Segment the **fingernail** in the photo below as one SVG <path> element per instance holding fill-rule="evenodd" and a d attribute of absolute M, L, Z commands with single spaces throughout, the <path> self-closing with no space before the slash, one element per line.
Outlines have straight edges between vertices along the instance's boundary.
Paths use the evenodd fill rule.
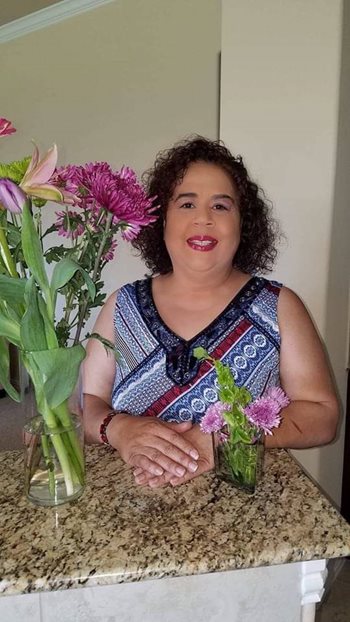
<path fill-rule="evenodd" d="M 183 476 L 184 475 L 186 471 L 185 468 L 181 467 L 176 467 L 175 472 L 176 470 L 176 472 L 179 476 Z"/>
<path fill-rule="evenodd" d="M 196 450 L 192 450 L 190 451 L 190 455 L 194 460 L 198 460 L 199 456 L 198 452 Z"/>
<path fill-rule="evenodd" d="M 189 463 L 188 467 L 191 472 L 195 472 L 197 470 L 198 466 L 198 464 L 193 462 L 192 462 L 190 463 Z"/>
<path fill-rule="evenodd" d="M 163 475 L 164 471 L 161 467 L 155 467 L 153 470 L 154 474 L 157 475 Z"/>
<path fill-rule="evenodd" d="M 157 487 L 158 483 L 158 481 L 156 480 L 149 480 L 148 485 L 151 487 Z"/>

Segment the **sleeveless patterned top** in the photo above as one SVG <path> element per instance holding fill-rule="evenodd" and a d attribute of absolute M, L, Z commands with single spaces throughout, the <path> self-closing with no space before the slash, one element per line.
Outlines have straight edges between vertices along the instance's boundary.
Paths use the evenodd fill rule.
<path fill-rule="evenodd" d="M 150 278 L 125 285 L 117 293 L 114 321 L 117 348 L 119 353 L 112 396 L 113 409 L 136 415 L 155 416 L 167 421 L 179 422 L 189 420 L 196 424 L 200 421 L 208 406 L 218 400 L 216 374 L 208 361 L 199 362 L 193 355 L 193 348 L 203 346 L 212 357 L 219 358 L 231 367 L 237 384 L 246 386 L 255 400 L 268 386 L 280 386 L 279 367 L 280 334 L 277 318 L 277 305 L 281 284 L 258 277 L 252 277 L 213 322 L 189 341 L 184 340 L 169 329 L 159 315 L 153 300 Z"/>

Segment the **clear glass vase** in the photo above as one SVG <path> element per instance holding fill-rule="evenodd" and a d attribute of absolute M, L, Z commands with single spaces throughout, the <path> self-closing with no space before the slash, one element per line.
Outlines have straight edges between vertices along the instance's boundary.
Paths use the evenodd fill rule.
<path fill-rule="evenodd" d="M 49 506 L 55 506 L 78 499 L 83 492 L 85 485 L 84 452 L 84 436 L 82 422 L 78 416 L 69 414 L 69 420 L 65 424 L 50 428 L 45 424 L 42 416 L 38 415 L 29 420 L 24 426 L 25 464 L 25 490 L 27 498 L 36 505 Z"/>
<path fill-rule="evenodd" d="M 240 442 L 232 443 L 229 438 L 224 442 L 219 442 L 216 434 L 213 434 L 213 442 L 215 465 L 215 471 L 219 478 L 224 480 L 236 487 L 250 493 L 254 493 L 257 485 L 262 475 L 263 469 L 264 450 L 263 435 L 259 436 L 250 443 L 246 443 Z"/>

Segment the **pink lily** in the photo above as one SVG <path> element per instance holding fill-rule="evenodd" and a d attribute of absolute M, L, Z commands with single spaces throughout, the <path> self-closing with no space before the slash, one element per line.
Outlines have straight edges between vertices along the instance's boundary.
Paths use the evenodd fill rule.
<path fill-rule="evenodd" d="M 11 122 L 4 118 L 0 118 L 0 136 L 10 135 L 11 134 L 15 132 L 16 132 L 16 127 L 15 129 Z"/>
<path fill-rule="evenodd" d="M 61 189 L 49 182 L 56 168 L 57 160 L 58 156 L 57 151 L 57 146 L 54 144 L 42 159 L 39 159 L 39 151 L 36 145 L 34 145 L 34 151 L 30 162 L 22 180 L 19 185 L 22 190 L 29 196 L 60 203 L 73 204 L 78 203 L 79 199 L 72 193 L 61 190 Z"/>

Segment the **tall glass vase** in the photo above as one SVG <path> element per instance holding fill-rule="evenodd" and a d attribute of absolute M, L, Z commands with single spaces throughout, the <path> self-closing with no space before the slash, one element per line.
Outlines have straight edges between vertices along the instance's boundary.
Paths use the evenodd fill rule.
<path fill-rule="evenodd" d="M 264 450 L 263 435 L 259 436 L 250 443 L 237 442 L 235 443 L 231 442 L 229 438 L 224 442 L 219 442 L 216 434 L 213 434 L 213 444 L 215 464 L 215 471 L 218 477 L 226 481 L 235 487 L 243 490 L 251 494 L 255 492 L 256 487 L 262 475 L 263 467 Z"/>
<path fill-rule="evenodd" d="M 25 462 L 25 490 L 27 498 L 36 505 L 54 506 L 78 499 L 83 492 L 85 484 L 84 455 L 84 438 L 82 422 L 78 416 L 69 414 L 69 419 L 64 424 L 60 423 L 55 427 L 48 427 L 40 414 L 27 421 L 24 428 Z"/>

